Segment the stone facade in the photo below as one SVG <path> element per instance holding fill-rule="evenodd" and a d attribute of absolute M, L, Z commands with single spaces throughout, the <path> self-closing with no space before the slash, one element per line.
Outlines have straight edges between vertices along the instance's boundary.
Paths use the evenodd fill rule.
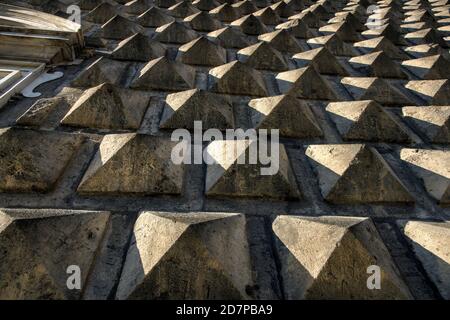
<path fill-rule="evenodd" d="M 448 0 L 283 0 L 184 0 L 37 0 L 7 1 L 0 5 L 0 299 L 450 299 L 450 133 L 450 13 Z M 171 157 L 176 144 L 170 137 L 177 128 L 194 133 L 194 121 L 202 121 L 202 130 L 279 129 L 279 169 L 274 175 L 261 175 L 262 164 L 240 163 L 256 142 L 243 139 L 206 142 L 200 147 L 215 163 L 176 164 Z M 63 78 L 39 85 L 40 97 L 24 97 L 19 93 L 43 72 L 64 72 Z M 80 269 L 79 289 L 68 286 L 74 265 Z M 369 286 L 379 268 L 379 288 Z M 66 20 L 79 13 L 81 26 Z"/>

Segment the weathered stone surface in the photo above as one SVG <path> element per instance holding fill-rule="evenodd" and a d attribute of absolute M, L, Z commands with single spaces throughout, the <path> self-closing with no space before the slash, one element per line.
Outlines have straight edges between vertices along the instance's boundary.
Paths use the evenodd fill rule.
<path fill-rule="evenodd" d="M 276 25 L 280 22 L 280 17 L 278 15 L 273 9 L 269 7 L 264 8 L 254 12 L 253 15 L 257 17 L 266 25 Z"/>
<path fill-rule="evenodd" d="M 147 27 L 159 27 L 175 21 L 175 19 L 169 15 L 165 14 L 165 12 L 159 8 L 155 6 L 153 6 L 153 7 L 147 10 L 147 11 L 143 13 L 137 18 L 137 22 L 141 24 L 142 26 Z"/>
<path fill-rule="evenodd" d="M 131 88 L 136 89 L 141 89 L 146 90 L 151 89 L 172 91 L 189 89 L 194 87 L 195 83 L 195 69 L 187 65 L 181 63 L 168 60 L 165 56 L 151 61 L 141 69 L 131 84 Z"/>
<path fill-rule="evenodd" d="M 131 94 L 128 90 L 121 89 L 109 84 L 102 84 L 98 86 L 87 90 L 75 103 L 64 118 L 61 121 L 62 124 L 71 126 L 80 127 L 104 129 L 138 129 L 148 105 L 148 98 Z"/>
<path fill-rule="evenodd" d="M 260 168 L 265 168 L 269 169 L 269 165 L 265 166 L 260 163 L 261 158 L 254 164 L 250 163 L 250 154 L 256 155 L 254 148 L 258 142 L 251 142 L 248 140 L 217 140 L 210 143 L 205 151 L 211 160 L 207 168 L 205 192 L 207 196 L 257 197 L 258 198 L 277 198 L 281 199 L 300 198 L 300 193 L 283 143 L 276 146 L 279 148 L 278 158 L 279 170 L 271 174 L 265 174 Z M 263 142 L 259 141 L 259 149 Z M 270 165 L 274 166 L 273 161 Z"/>
<path fill-rule="evenodd" d="M 175 21 L 158 27 L 155 31 L 154 39 L 161 42 L 168 43 L 184 44 L 195 39 L 199 36 L 195 31 L 187 27 L 184 23 Z"/>
<path fill-rule="evenodd" d="M 118 12 L 116 7 L 106 2 L 104 2 L 99 5 L 90 11 L 85 17 L 86 20 L 95 23 L 103 24 L 115 16 Z"/>
<path fill-rule="evenodd" d="M 78 187 L 78 193 L 107 194 L 138 193 L 143 194 L 181 194 L 183 181 L 183 166 L 174 164 L 170 159 L 172 150 L 176 143 L 164 138 L 138 134 L 113 134 L 104 136 L 98 150 Z"/>
<path fill-rule="evenodd" d="M 254 99 L 249 102 L 252 123 L 255 128 L 260 129 L 276 129 L 280 130 L 280 135 L 283 136 L 298 138 L 313 137 L 319 137 L 323 135 L 322 131 L 309 106 L 302 101 L 288 95 L 282 95 L 265 98 Z"/>
<path fill-rule="evenodd" d="M 345 140 L 355 140 L 379 142 L 383 141 L 390 142 L 404 143 L 410 141 L 408 136 L 396 119 L 387 112 L 377 103 L 373 101 L 368 100 L 364 101 L 338 102 L 328 104 L 326 110 L 336 125 L 337 129 Z"/>
<path fill-rule="evenodd" d="M 450 152 L 445 150 L 435 150 L 413 149 L 403 148 L 400 155 L 402 160 L 409 164 L 413 172 L 422 179 L 426 189 L 430 195 L 441 203 L 450 203 L 450 169 L 447 165 L 450 161 Z"/>
<path fill-rule="evenodd" d="M 249 299 L 247 288 L 253 286 L 250 251 L 247 239 L 246 222 L 244 216 L 235 214 L 215 213 L 193 213 L 189 214 L 175 213 L 142 212 L 136 222 L 133 234 L 116 296 L 120 299 Z"/>
<path fill-rule="evenodd" d="M 258 43 L 242 49 L 237 52 L 237 56 L 239 60 L 252 67 L 258 69 L 262 70 L 281 71 L 289 70 L 287 62 L 282 53 L 280 52 L 271 45 L 262 41 Z"/>
<path fill-rule="evenodd" d="M 411 299 L 412 297 L 389 253 L 371 220 L 367 218 L 328 216 L 317 217 L 287 216 L 278 216 L 272 226 L 275 234 L 278 254 L 280 260 L 284 291 L 287 299 L 384 299 L 388 300 L 397 299 Z M 368 275 L 367 268 L 375 264 L 381 269 L 381 290 L 370 290 L 367 285 Z"/>
<path fill-rule="evenodd" d="M 427 107 L 405 107 L 401 109 L 404 117 L 415 126 L 433 143 L 441 143 L 446 144 L 450 143 L 450 106 L 431 106 Z"/>
<path fill-rule="evenodd" d="M 115 50 L 111 53 L 111 58 L 118 60 L 125 60 L 147 62 L 154 59 L 164 56 L 166 52 L 166 47 L 160 43 L 156 41 L 149 40 L 148 37 L 141 34 L 136 34 L 120 42 Z"/>
<path fill-rule="evenodd" d="M 206 12 L 202 11 L 189 16 L 184 19 L 183 21 L 187 23 L 191 26 L 191 28 L 197 31 L 209 32 L 215 30 L 219 29 L 222 27 L 222 23 L 218 20 L 213 18 Z"/>
<path fill-rule="evenodd" d="M 308 66 L 308 67 L 296 69 L 279 73 L 276 77 L 277 82 L 281 92 L 290 94 L 300 98 L 324 100 L 333 100 L 337 98 L 333 90 L 327 82 L 314 68 L 314 66 Z"/>
<path fill-rule="evenodd" d="M 348 72 L 344 69 L 339 61 L 329 51 L 326 47 L 323 47 L 315 49 L 306 51 L 295 54 L 292 58 L 296 61 L 299 67 L 305 67 L 311 64 L 319 73 L 324 74 L 347 76 Z"/>
<path fill-rule="evenodd" d="M 2 128 L 0 131 L 0 191 L 7 192 L 48 192 L 53 189 L 57 181 L 72 158 L 82 141 L 81 137 L 73 134 L 44 131 L 39 131 L 15 128 Z"/>
<path fill-rule="evenodd" d="M 241 16 L 238 9 L 234 7 L 230 6 L 232 5 L 228 3 L 223 3 L 223 4 L 215 8 L 208 12 L 218 19 L 223 22 L 231 22 L 237 19 Z"/>
<path fill-rule="evenodd" d="M 306 154 L 314 165 L 318 176 L 320 188 L 323 196 L 327 201 L 334 203 L 355 203 L 398 202 L 412 202 L 413 198 L 409 193 L 406 188 L 389 165 L 378 152 L 377 150 L 372 147 L 360 144 L 352 144 L 350 145 L 311 145 L 307 147 Z"/>
<path fill-rule="evenodd" d="M 235 27 L 239 27 L 242 31 L 244 33 L 250 35 L 260 35 L 267 32 L 267 28 L 258 18 L 253 15 L 247 15 L 243 17 L 231 22 L 229 26 Z"/>
<path fill-rule="evenodd" d="M 222 130 L 234 128 L 234 120 L 233 107 L 231 101 L 228 97 L 196 89 L 195 89 L 167 95 L 166 102 L 160 125 L 161 128 L 179 128 L 194 129 L 194 121 L 201 121 L 204 130 L 211 128 Z"/>
<path fill-rule="evenodd" d="M 246 39 L 244 34 L 240 30 L 230 27 L 226 27 L 221 29 L 211 32 L 207 34 L 208 37 L 217 41 L 222 47 L 227 48 L 242 48 L 247 46 L 251 43 Z"/>
<path fill-rule="evenodd" d="M 350 24 L 345 21 L 341 21 L 343 22 L 332 23 L 322 27 L 318 30 L 323 34 L 327 35 L 331 34 L 335 34 L 339 36 L 343 41 L 355 42 L 360 40 L 360 37 L 358 33 Z"/>
<path fill-rule="evenodd" d="M 408 59 L 408 55 L 405 54 L 400 47 L 395 46 L 390 40 L 382 36 L 383 37 L 378 37 L 371 39 L 358 42 L 354 44 L 354 47 L 360 49 L 366 53 L 370 53 L 380 51 L 384 52 L 386 55 L 392 59 Z"/>
<path fill-rule="evenodd" d="M 415 59 L 409 60 L 402 62 L 402 66 L 403 66 L 420 78 L 424 80 L 445 79 L 449 77 L 450 71 L 450 62 L 443 57 L 443 55 L 436 55 Z"/>
<path fill-rule="evenodd" d="M 398 89 L 391 85 L 384 79 L 373 77 L 346 77 L 341 80 L 341 84 L 343 84 L 352 95 L 355 100 L 374 100 L 381 104 L 394 105 L 408 105 L 412 104 L 409 98 Z"/>
<path fill-rule="evenodd" d="M 172 16 L 178 18 L 184 18 L 191 15 L 199 12 L 199 11 L 196 7 L 192 5 L 190 1 L 181 1 L 168 8 L 167 12 Z"/>
<path fill-rule="evenodd" d="M 408 82 L 405 86 L 407 88 L 427 102 L 430 105 L 450 105 L 450 83 L 448 79 L 444 79 L 440 80 L 413 80 Z"/>
<path fill-rule="evenodd" d="M 264 96 L 268 95 L 267 90 L 263 76 L 259 71 L 253 69 L 238 61 L 234 61 L 214 68 L 209 71 L 210 81 L 210 86 L 211 90 L 220 93 L 237 94 L 253 96 Z M 239 82 L 235 80 L 239 78 Z"/>
<path fill-rule="evenodd" d="M 335 34 L 324 36 L 309 39 L 307 42 L 313 49 L 320 47 L 325 47 L 333 54 L 339 56 L 354 56 L 355 53 L 352 47 L 346 43 Z"/>
<path fill-rule="evenodd" d="M 176 59 L 186 64 L 196 65 L 211 66 L 216 66 L 224 64 L 227 62 L 227 54 L 225 49 L 202 36 L 186 44 L 181 46 L 178 50 L 178 55 Z"/>
<path fill-rule="evenodd" d="M 101 57 L 95 61 L 85 69 L 72 81 L 72 85 L 76 87 L 92 87 L 104 83 L 108 83 L 112 84 L 119 85 L 124 72 L 126 67 L 125 63 L 112 60 Z"/>
<path fill-rule="evenodd" d="M 103 37 L 109 39 L 121 40 L 131 36 L 137 33 L 141 33 L 144 29 L 140 25 L 125 18 L 119 15 L 117 15 L 107 22 L 101 27 L 100 31 Z"/>
<path fill-rule="evenodd" d="M 301 20 L 297 19 L 294 19 L 280 24 L 275 27 L 277 29 L 285 29 L 292 33 L 292 35 L 298 38 L 306 39 L 311 37 L 311 32 L 308 27 L 306 23 Z"/>
<path fill-rule="evenodd" d="M 290 32 L 285 29 L 281 29 L 272 32 L 260 35 L 258 39 L 269 43 L 275 48 L 280 51 L 293 54 L 302 51 L 302 50 L 296 39 L 290 34 Z"/>
<path fill-rule="evenodd" d="M 397 64 L 388 57 L 388 55 L 381 51 L 371 53 L 364 55 L 351 58 L 349 62 L 352 66 L 364 75 L 369 76 L 385 78 L 400 78 L 404 79 L 408 77 L 403 73 L 403 72 L 398 64 Z"/>
<path fill-rule="evenodd" d="M 15 299 L 23 300 L 36 299 L 78 299 L 81 291 L 77 290 L 69 290 L 66 283 L 68 276 L 66 272 L 69 266 L 76 265 L 81 269 L 81 286 L 84 288 L 97 251 L 102 241 L 104 232 L 110 216 L 108 212 L 67 212 L 59 210 L 6 210 L 0 210 L 0 249 L 2 256 L 0 263 L 0 299 L 10 300 Z"/>
<path fill-rule="evenodd" d="M 450 221 L 438 222 L 412 221 L 400 221 L 399 223 L 403 228 L 405 235 L 409 239 L 416 256 L 421 262 L 425 270 L 436 286 L 443 298 L 449 300 L 450 298 Z"/>

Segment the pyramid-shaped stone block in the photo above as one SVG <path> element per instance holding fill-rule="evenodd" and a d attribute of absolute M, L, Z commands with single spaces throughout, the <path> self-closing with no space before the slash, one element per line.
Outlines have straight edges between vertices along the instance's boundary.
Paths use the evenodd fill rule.
<path fill-rule="evenodd" d="M 207 168 L 205 192 L 207 196 L 230 197 L 288 199 L 301 197 L 285 148 L 283 144 L 277 144 L 278 150 L 278 154 L 273 154 L 274 150 L 271 151 L 278 162 L 278 170 L 267 175 L 262 169 L 269 169 L 269 171 L 277 168 L 262 165 L 258 159 L 252 163 L 252 157 L 258 156 L 255 152 L 257 141 L 251 141 L 243 139 L 236 140 L 218 140 L 214 141 L 208 145 L 206 152 L 210 160 L 209 164 Z M 262 142 L 260 139 L 258 147 L 261 148 Z"/>
<path fill-rule="evenodd" d="M 400 32 L 399 31 L 397 27 L 395 27 L 394 23 L 386 23 L 386 24 L 372 28 L 361 33 L 362 36 L 370 38 L 374 38 L 382 36 L 385 37 L 390 40 L 393 44 L 398 45 L 406 45 L 407 43 Z"/>
<path fill-rule="evenodd" d="M 252 1 L 246 0 L 242 0 L 240 1 L 236 1 L 238 2 L 232 4 L 233 7 L 238 9 L 241 14 L 244 15 L 251 14 L 257 11 L 258 10 L 254 3 Z"/>
<path fill-rule="evenodd" d="M 204 32 L 208 32 L 222 28 L 222 23 L 218 20 L 212 17 L 211 16 L 211 15 L 204 11 L 202 11 L 194 14 L 185 18 L 183 21 L 191 26 L 191 28 L 197 31 Z"/>
<path fill-rule="evenodd" d="M 321 47 L 326 47 L 333 55 L 342 56 L 354 56 L 355 53 L 352 47 L 341 39 L 335 34 L 324 36 L 309 39 L 307 42 L 313 49 Z"/>
<path fill-rule="evenodd" d="M 402 108 L 403 116 L 417 128 L 433 143 L 450 144 L 450 106 L 430 106 L 428 107 L 406 107 Z"/>
<path fill-rule="evenodd" d="M 259 129 L 279 129 L 282 136 L 297 138 L 320 137 L 323 135 L 322 131 L 316 119 L 309 106 L 304 102 L 288 95 L 276 96 L 251 100 L 248 104 L 250 108 L 251 120 L 254 128 Z"/>
<path fill-rule="evenodd" d="M 156 41 L 150 40 L 148 37 L 141 34 L 136 34 L 120 42 L 115 50 L 111 53 L 111 58 L 118 60 L 125 60 L 146 62 L 160 57 L 164 56 L 166 52 L 166 47 L 160 43 Z"/>
<path fill-rule="evenodd" d="M 290 93 L 290 94 L 300 98 L 324 100 L 335 100 L 336 96 L 333 90 L 327 82 L 327 80 L 320 75 L 314 68 L 314 66 L 308 66 L 308 67 L 296 69 L 279 73 L 276 77 L 279 87 L 282 93 Z"/>
<path fill-rule="evenodd" d="M 269 33 L 263 34 L 258 37 L 259 40 L 264 41 L 269 43 L 278 50 L 282 52 L 291 53 L 293 54 L 302 51 L 301 47 L 297 41 L 290 33 L 290 32 L 285 29 L 281 29 Z"/>
<path fill-rule="evenodd" d="M 408 59 L 408 55 L 399 47 L 393 44 L 390 40 L 385 37 L 381 36 L 382 37 L 378 37 L 354 43 L 354 47 L 363 51 L 363 53 L 371 53 L 381 51 L 385 53 L 389 57 L 392 59 Z"/>
<path fill-rule="evenodd" d="M 343 67 L 339 60 L 333 55 L 329 51 L 325 46 L 320 48 L 314 49 L 302 52 L 296 54 L 292 57 L 296 62 L 298 67 L 305 67 L 311 64 L 319 73 L 324 74 L 347 76 L 348 73 Z"/>
<path fill-rule="evenodd" d="M 370 76 L 384 78 L 399 78 L 403 79 L 408 78 L 403 72 L 398 64 L 391 60 L 388 55 L 381 51 L 371 53 L 364 55 L 351 58 L 349 62 L 353 67 L 366 76 Z"/>
<path fill-rule="evenodd" d="M 177 60 L 183 63 L 192 65 L 213 66 L 217 66 L 225 64 L 227 61 L 227 54 L 225 49 L 202 36 L 188 43 L 183 45 L 178 49 L 178 53 Z"/>
<path fill-rule="evenodd" d="M 250 43 L 246 38 L 244 34 L 239 30 L 228 26 L 224 28 L 214 31 L 210 32 L 207 36 L 211 39 L 215 40 L 218 44 L 225 48 L 242 48 L 247 47 Z"/>
<path fill-rule="evenodd" d="M 110 216 L 109 212 L 66 212 L 58 210 L 18 210 L 0 210 L 0 249 L 2 253 L 2 258 L 0 264 L 0 299 L 11 300 L 44 300 L 79 299 L 81 290 L 69 290 L 66 284 L 70 274 L 66 273 L 70 266 L 77 265 L 81 271 L 81 285 L 84 289 L 91 268 L 102 241 Z"/>
<path fill-rule="evenodd" d="M 306 39 L 313 37 L 309 28 L 306 23 L 299 19 L 295 19 L 279 24 L 274 28 L 278 30 L 283 29 L 288 30 L 291 34 L 297 38 Z"/>
<path fill-rule="evenodd" d="M 94 23 L 100 24 L 104 24 L 105 23 L 118 14 L 118 9 L 114 6 L 109 3 L 105 2 L 102 3 L 90 11 L 84 18 L 88 21 Z"/>
<path fill-rule="evenodd" d="M 103 139 L 98 150 L 78 187 L 78 192 L 84 194 L 181 194 L 183 181 L 183 166 L 174 164 L 170 159 L 172 150 L 177 144 L 165 138 L 129 133 L 131 134 L 116 134 L 106 135 Z"/>
<path fill-rule="evenodd" d="M 86 90 L 70 109 L 66 116 L 62 119 L 61 124 L 69 126 L 91 128 L 102 129 L 138 129 L 147 108 L 147 103 L 141 99 L 138 101 L 133 101 L 133 99 L 127 99 L 128 95 L 121 89 L 109 84 L 101 84 L 99 86 Z"/>
<path fill-rule="evenodd" d="M 365 203 L 412 202 L 413 199 L 403 184 L 389 165 L 378 152 L 377 150 L 372 147 L 360 144 L 352 144 L 350 145 L 312 145 L 308 146 L 306 153 L 315 166 L 318 175 L 320 188 L 323 196 L 327 201 L 334 203 Z"/>
<path fill-rule="evenodd" d="M 82 138 L 78 135 L 51 131 L 39 131 L 15 128 L 2 128 L 0 131 L 0 191 L 5 192 L 48 192 L 52 190 L 82 142 Z"/>
<path fill-rule="evenodd" d="M 158 90 L 164 90 L 173 91 L 190 89 L 194 87 L 195 83 L 195 69 L 191 67 L 178 62 L 170 61 L 165 56 L 151 61 L 140 70 L 137 76 L 133 81 L 130 87 L 134 89 L 151 90 L 151 89 Z"/>
<path fill-rule="evenodd" d="M 403 60 L 402 65 L 421 79 L 426 80 L 445 79 L 449 77 L 450 71 L 450 62 L 441 55 L 436 55 L 415 59 L 404 61 Z"/>
<path fill-rule="evenodd" d="M 155 30 L 155 34 L 154 39 L 161 42 L 168 43 L 183 44 L 198 38 L 199 35 L 193 30 L 187 27 L 184 23 L 175 21 L 164 25 L 159 27 Z"/>
<path fill-rule="evenodd" d="M 194 89 L 168 95 L 166 99 L 166 103 L 160 124 L 160 128 L 170 128 L 175 129 L 179 128 L 194 129 L 194 121 L 201 121 L 204 130 L 211 128 L 222 130 L 234 128 L 234 122 L 233 107 L 231 101 L 227 96 L 223 96 L 198 89 Z"/>
<path fill-rule="evenodd" d="M 345 140 L 356 140 L 378 142 L 390 142 L 403 143 L 411 141 L 409 137 L 395 118 L 386 111 L 377 103 L 373 101 L 368 100 L 366 101 L 355 101 L 330 103 L 326 108 L 329 115 L 336 125 L 339 132 Z"/>
<path fill-rule="evenodd" d="M 408 82 L 405 86 L 408 89 L 431 105 L 450 105 L 450 81 L 447 79 L 443 79 L 441 80 L 413 80 Z"/>
<path fill-rule="evenodd" d="M 319 27 L 319 32 L 320 32 L 325 35 L 336 34 L 341 39 L 344 41 L 352 42 L 356 42 L 360 40 L 360 37 L 358 33 L 350 24 L 345 21 L 341 22 L 333 23 L 327 25 L 320 28 Z"/>
<path fill-rule="evenodd" d="M 332 216 L 311 217 L 297 216 L 278 216 L 273 223 L 272 227 L 276 237 L 276 246 L 278 253 L 284 291 L 286 299 L 338 299 L 384 300 L 412 299 L 411 293 L 402 278 L 378 232 L 371 220 L 367 218 Z M 368 289 L 368 268 L 373 265 L 379 266 L 381 273 L 381 288 L 377 290 Z"/>
<path fill-rule="evenodd" d="M 278 15 L 273 9 L 269 7 L 264 8 L 254 12 L 253 15 L 260 19 L 263 24 L 267 25 L 276 25 L 280 22 L 280 17 Z"/>
<path fill-rule="evenodd" d="M 92 87 L 104 83 L 108 83 L 118 85 L 120 84 L 121 80 L 127 66 L 126 63 L 116 61 L 102 57 L 95 61 L 80 73 L 72 82 L 72 86 L 79 87 Z"/>
<path fill-rule="evenodd" d="M 195 0 L 191 3 L 198 9 L 202 11 L 209 11 L 219 6 L 220 4 L 221 3 L 215 0 Z"/>
<path fill-rule="evenodd" d="M 247 15 L 234 21 L 232 21 L 230 25 L 234 27 L 239 27 L 242 31 L 244 33 L 250 35 L 259 35 L 263 34 L 267 32 L 267 28 L 258 18 L 253 15 Z"/>
<path fill-rule="evenodd" d="M 228 3 L 223 3 L 223 4 L 209 11 L 209 13 L 220 21 L 228 23 L 236 20 L 241 17 L 239 10 Z"/>
<path fill-rule="evenodd" d="M 450 163 L 450 152 L 445 150 L 411 149 L 404 148 L 401 152 L 401 159 L 410 165 L 415 174 L 422 179 L 426 189 L 430 195 L 441 203 L 447 204 L 450 203 L 450 169 L 446 164 Z"/>
<path fill-rule="evenodd" d="M 193 14 L 200 12 L 196 7 L 192 5 L 191 1 L 188 1 L 184 0 L 186 1 L 181 1 L 168 8 L 167 13 L 174 17 L 179 18 L 184 18 Z"/>
<path fill-rule="evenodd" d="M 151 6 L 152 8 L 153 0 L 131 0 L 133 1 L 126 2 L 123 7 L 123 10 L 127 13 L 131 15 L 139 15 L 145 13 Z"/>
<path fill-rule="evenodd" d="M 288 64 L 282 53 L 280 52 L 268 43 L 261 41 L 261 42 L 242 49 L 237 52 L 238 59 L 248 65 L 256 69 L 275 71 L 284 71 L 289 69 Z"/>
<path fill-rule="evenodd" d="M 404 35 L 404 38 L 408 41 L 412 43 L 417 45 L 419 44 L 436 43 L 442 46 L 442 47 L 446 47 L 446 45 L 438 31 L 435 30 L 431 28 L 425 28 L 427 29 L 422 29 L 417 31 L 408 33 Z"/>
<path fill-rule="evenodd" d="M 219 213 L 173 213 L 143 212 L 139 216 L 135 224 L 130 246 L 126 257 L 125 264 L 116 294 L 116 299 L 230 299 L 250 299 L 245 287 L 253 287 L 253 282 L 251 260 L 246 228 L 246 219 L 242 215 Z"/>
<path fill-rule="evenodd" d="M 420 261 L 425 271 L 433 282 L 442 297 L 447 300 L 450 300 L 450 221 L 437 222 L 415 221 L 402 221 L 399 223 L 403 228 L 405 236 L 409 239 L 415 255 Z"/>
<path fill-rule="evenodd" d="M 346 77 L 341 80 L 341 84 L 349 91 L 355 100 L 374 100 L 381 104 L 392 105 L 408 105 L 412 104 L 409 98 L 398 89 L 383 79 L 374 77 Z"/>
<path fill-rule="evenodd" d="M 129 37 L 137 33 L 140 33 L 144 31 L 143 27 L 136 23 L 130 20 L 119 15 L 117 15 L 107 22 L 101 27 L 100 31 L 103 38 L 117 40 L 121 40 Z"/>
<path fill-rule="evenodd" d="M 140 15 L 137 19 L 137 22 L 141 24 L 142 26 L 147 27 L 159 27 L 175 21 L 176 20 L 172 17 L 168 15 L 162 10 L 159 8 L 155 6 L 152 7 L 145 12 Z"/>
<path fill-rule="evenodd" d="M 258 71 L 238 61 L 234 61 L 214 68 L 209 71 L 210 81 L 210 90 L 220 93 L 255 96 L 267 96 L 268 94 L 263 75 Z"/>

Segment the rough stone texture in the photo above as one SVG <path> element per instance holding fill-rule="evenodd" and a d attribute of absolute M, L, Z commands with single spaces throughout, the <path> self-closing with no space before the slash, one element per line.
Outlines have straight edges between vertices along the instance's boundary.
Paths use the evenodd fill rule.
<path fill-rule="evenodd" d="M 181 192 L 183 180 L 183 165 L 176 165 L 170 161 L 166 161 L 170 156 L 175 143 L 163 138 L 132 134 L 122 134 L 120 135 L 108 135 L 104 137 L 97 152 L 78 187 L 78 192 L 85 193 L 141 193 L 145 194 L 160 193 L 177 194 Z"/>
<path fill-rule="evenodd" d="M 241 215 L 214 213 L 205 213 L 191 214 L 144 212 L 137 219 L 117 292 L 117 299 L 221 299 L 225 298 L 248 299 L 247 287 L 253 286 L 245 218 Z"/>
<path fill-rule="evenodd" d="M 43 131 L 38 131 L 14 128 L 4 128 L 0 130 L 0 190 L 4 192 L 47 192 L 52 189 L 79 146 L 81 142 L 81 137 L 71 134 Z"/>
<path fill-rule="evenodd" d="M 403 116 L 417 127 L 419 131 L 426 135 L 429 140 L 434 143 L 441 143 L 446 144 L 450 143 L 450 106 L 430 106 L 428 107 L 404 107 L 402 110 Z"/>
<path fill-rule="evenodd" d="M 415 254 L 422 264 L 427 273 L 437 287 L 440 293 L 444 299 L 450 299 L 450 222 L 446 221 L 442 222 L 403 221 L 402 221 L 398 221 L 403 229 L 406 236 L 409 239 Z"/>
<path fill-rule="evenodd" d="M 377 103 L 373 101 L 367 100 L 366 101 L 344 102 L 329 103 L 326 109 L 332 119 L 335 123 L 340 133 L 345 140 L 379 141 L 398 142 L 408 142 L 410 139 L 396 119 L 387 112 Z"/>
<path fill-rule="evenodd" d="M 243 1 L 109 0 L 4 0 L 8 4 L 25 6 L 16 10 L 0 11 L 0 206 L 30 212 L 23 225 L 42 220 L 39 212 L 48 207 L 74 215 L 66 225 L 81 237 L 85 229 L 81 211 L 96 220 L 106 212 L 112 212 L 98 244 L 74 250 L 84 258 L 71 263 L 89 264 L 82 291 L 64 291 L 67 274 L 50 275 L 32 291 L 16 290 L 17 276 L 6 278 L 3 268 L 5 256 L 0 248 L 0 282 L 10 294 L 20 298 L 33 291 L 32 297 L 82 299 L 150 298 L 171 299 L 179 297 L 269 299 L 316 298 L 409 298 L 408 288 L 414 299 L 447 299 L 448 263 L 434 258 L 444 251 L 446 233 L 435 231 L 419 231 L 421 247 L 436 245 L 431 259 L 422 257 L 416 245 L 402 231 L 400 219 L 428 225 L 450 219 L 448 200 L 449 89 L 449 18 L 445 1 L 353 1 L 247 0 Z M 273 176 L 260 175 L 269 164 L 243 165 L 238 160 L 257 144 L 243 140 L 247 129 L 269 129 L 269 138 L 280 146 L 280 170 Z M 174 165 L 171 158 L 172 150 L 181 151 L 181 143 L 171 141 L 172 133 L 184 127 L 183 135 L 192 139 L 192 151 L 201 156 L 203 151 L 210 150 L 219 163 Z M 387 266 L 386 277 L 396 286 L 369 293 L 364 285 L 373 255 Z M 306 255 L 321 271 L 306 291 L 289 291 L 307 278 L 297 282 L 285 281 L 306 273 L 299 267 Z M 175 256 L 163 256 L 143 278 L 127 266 L 139 266 L 138 248 L 146 258 L 164 247 Z M 23 97 L 19 92 L 45 72 L 62 72 L 64 77 L 35 87 L 35 97 Z M 18 242 L 5 242 L 26 268 L 40 256 L 31 254 Z M 135 229 L 135 234 L 142 234 L 139 247 L 132 243 L 134 222 L 140 213 L 162 223 Z M 67 7 L 72 4 L 81 6 L 81 28 L 51 14 L 67 17 Z M 215 138 L 193 141 L 193 121 L 201 119 L 203 132 L 214 128 Z M 50 251 L 56 269 L 66 262 L 56 240 L 43 248 Z M 226 129 L 242 128 L 243 138 L 231 142 Z M 164 235 L 172 235 L 186 227 L 181 237 L 163 247 Z M 187 254 L 193 246 L 203 258 L 192 261 Z M 7 227 L 6 232 L 13 236 L 36 237 Z M 320 262 L 316 252 L 330 252 L 330 259 Z M 279 244 L 281 238 L 293 244 L 288 250 Z M 334 238 L 317 230 L 336 230 Z M 374 13 L 366 10 L 373 4 L 381 6 Z M 337 285 L 327 273 L 345 281 Z M 223 154 L 227 147 L 240 147 L 228 154 Z M 369 221 L 360 218 L 372 218 L 380 237 Z M 280 129 L 280 140 L 276 139 L 273 129 Z M 298 220 L 306 228 L 295 231 Z M 151 233 L 153 243 L 142 237 Z M 184 216 L 198 217 L 188 223 Z M 169 275 L 157 276 L 160 269 Z"/>
<path fill-rule="evenodd" d="M 279 145 L 279 170 L 273 175 L 263 175 L 261 169 L 266 167 L 259 162 L 255 164 L 251 164 L 249 158 L 251 144 L 257 143 L 246 140 L 224 140 L 222 141 L 215 141 L 208 145 L 206 151 L 208 155 L 214 162 L 207 167 L 205 192 L 209 196 L 261 197 L 284 198 L 298 198 L 300 195 L 284 145 Z"/>
<path fill-rule="evenodd" d="M 102 84 L 98 86 L 87 90 L 75 103 L 60 123 L 71 126 L 104 129 L 138 129 L 147 108 L 148 100 L 145 96 L 133 95 L 128 91 L 113 86 L 109 84 Z"/>
<path fill-rule="evenodd" d="M 80 291 L 72 291 L 67 288 L 66 283 L 67 275 L 66 271 L 69 266 L 76 265 L 80 267 L 82 288 L 86 283 L 90 269 L 96 256 L 96 252 L 102 241 L 104 232 L 110 216 L 109 212 L 67 212 L 54 210 L 50 211 L 9 210 L 0 210 L 0 250 L 1 254 L 0 265 L 0 299 L 75 299 Z"/>
<path fill-rule="evenodd" d="M 194 129 L 194 121 L 201 121 L 204 129 L 214 128 L 221 130 L 234 127 L 234 122 L 233 107 L 231 101 L 227 96 L 223 96 L 205 91 L 194 89 L 167 95 L 166 102 L 160 125 L 163 128 L 179 128 Z"/>
<path fill-rule="evenodd" d="M 450 168 L 446 164 L 450 163 L 450 152 L 446 150 L 436 150 L 408 149 L 406 148 L 401 150 L 401 158 L 410 165 L 412 169 L 422 180 L 428 193 L 441 203 L 450 203 Z"/>
<path fill-rule="evenodd" d="M 411 295 L 400 275 L 376 229 L 370 219 L 366 218 L 326 216 L 313 218 L 305 217 L 280 216 L 273 222 L 273 229 L 277 239 L 277 250 L 281 265 L 281 274 L 283 278 L 283 288 L 287 299 L 410 299 Z M 375 264 L 381 268 L 381 290 L 370 290 L 367 286 L 367 267 Z"/>
<path fill-rule="evenodd" d="M 411 202 L 413 199 L 392 169 L 379 153 L 374 149 L 368 146 L 360 144 L 354 144 L 352 145 L 309 145 L 306 151 L 307 155 L 315 165 L 320 183 L 322 194 L 327 201 L 336 203 L 369 202 Z"/>

